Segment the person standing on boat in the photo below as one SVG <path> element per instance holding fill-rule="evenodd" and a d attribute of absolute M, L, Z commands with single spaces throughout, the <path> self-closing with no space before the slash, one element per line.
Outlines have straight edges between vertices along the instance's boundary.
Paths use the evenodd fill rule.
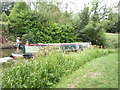
<path fill-rule="evenodd" d="M 26 45 L 29 45 L 29 41 L 26 41 Z"/>
<path fill-rule="evenodd" d="M 16 52 L 19 52 L 19 47 L 20 41 L 20 37 L 17 37 L 16 40 L 17 48 Z"/>

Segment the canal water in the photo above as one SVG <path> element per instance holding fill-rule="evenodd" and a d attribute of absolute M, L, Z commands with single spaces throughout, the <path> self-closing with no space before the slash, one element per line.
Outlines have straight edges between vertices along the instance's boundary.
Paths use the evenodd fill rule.
<path fill-rule="evenodd" d="M 17 49 L 12 48 L 10 49 L 0 49 L 0 55 L 1 59 L 3 57 L 8 57 L 12 54 L 11 53 L 15 51 Z"/>

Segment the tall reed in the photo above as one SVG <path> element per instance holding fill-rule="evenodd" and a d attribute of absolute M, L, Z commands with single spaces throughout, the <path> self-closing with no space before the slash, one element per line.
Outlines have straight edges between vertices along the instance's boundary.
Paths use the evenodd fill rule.
<path fill-rule="evenodd" d="M 74 53 L 70 53 L 66 54 L 59 52 L 52 52 L 51 54 L 44 56 L 46 57 L 41 56 L 31 60 L 22 62 L 22 63 L 15 65 L 13 65 L 13 67 L 7 70 L 3 70 L 2 83 L 2 87 L 5 88 L 46 88 L 50 87 L 55 84 L 58 83 L 62 76 L 69 74 L 73 71 L 76 70 L 89 61 L 93 60 L 92 59 L 100 57 L 107 54 L 117 52 L 113 49 L 103 49 L 93 48 L 91 49 L 87 49 L 81 52 Z"/>

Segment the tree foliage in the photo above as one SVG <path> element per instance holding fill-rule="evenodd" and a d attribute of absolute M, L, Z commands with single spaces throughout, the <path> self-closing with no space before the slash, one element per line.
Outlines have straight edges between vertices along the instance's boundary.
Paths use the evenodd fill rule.
<path fill-rule="evenodd" d="M 8 17 L 4 11 L 1 15 L 1 19 L 3 22 L 7 22 L 8 21 Z"/>
<path fill-rule="evenodd" d="M 65 43 L 70 42 L 74 42 L 76 39 L 75 34 L 70 32 L 74 32 L 74 28 L 70 25 L 64 25 L 60 26 L 62 25 L 56 23 L 52 23 L 46 22 L 46 24 L 45 22 L 43 26 L 43 24 L 39 26 L 34 27 L 33 30 L 28 33 L 23 35 L 22 38 L 23 42 L 25 42 L 27 40 L 33 43 L 63 43 L 63 42 Z"/>
<path fill-rule="evenodd" d="M 110 33 L 114 33 L 118 32 L 118 21 L 119 23 L 118 17 L 119 17 L 117 13 L 113 13 L 112 10 L 111 10 L 108 16 L 108 19 L 109 23 L 107 24 L 109 24 L 107 29 L 105 30 Z"/>
<path fill-rule="evenodd" d="M 8 17 L 10 13 L 10 11 L 13 7 L 15 2 L 11 1 L 12 2 L 6 2 L 8 1 L 4 2 L 6 1 L 0 1 L 0 9 L 1 9 L 0 13 L 1 15 L 4 11 L 7 15 Z"/>
<path fill-rule="evenodd" d="M 59 4 L 54 2 L 28 2 L 30 3 L 22 2 L 15 2 L 14 6 L 10 12 L 8 18 L 5 18 L 4 21 L 8 21 L 9 31 L 12 36 L 17 37 L 19 36 L 24 43 L 27 40 L 32 43 L 56 43 L 77 42 L 83 41 L 88 42 L 92 42 L 92 44 L 103 45 L 105 45 L 105 31 L 110 32 L 116 32 L 119 21 L 117 23 L 117 13 L 113 13 L 113 9 L 109 8 L 108 9 L 105 5 L 100 7 L 100 2 L 97 0 L 95 3 L 93 0 L 92 4 L 91 2 L 92 8 L 90 8 L 89 4 L 84 6 L 83 10 L 80 12 L 73 18 L 73 14 L 72 12 L 68 13 L 67 10 L 64 12 L 61 11 L 59 7 Z M 4 12 L 1 16 L 6 17 Z M 31 9 L 30 5 L 34 5 L 33 6 Z"/>
<path fill-rule="evenodd" d="M 88 23 L 89 21 L 89 7 L 85 6 L 81 13 L 78 13 L 78 16 L 76 16 L 74 22 L 73 20 L 75 30 L 77 35 L 77 39 L 78 41 L 81 40 L 82 41 L 81 37 L 82 39 L 81 34 L 82 36 L 81 32 L 85 27 Z"/>
<path fill-rule="evenodd" d="M 116 22 L 117 18 L 116 15 L 118 15 L 112 12 L 113 10 L 109 8 L 106 8 L 106 6 L 103 6 L 101 9 L 100 4 L 100 2 L 98 0 L 94 1 L 94 0 L 91 2 L 92 8 L 88 7 L 90 6 L 84 6 L 84 9 L 75 17 L 74 22 L 74 27 L 76 31 L 77 37 L 77 41 L 83 41 L 92 42 L 92 44 L 103 45 L 105 45 L 106 41 L 105 35 L 105 31 L 109 31 L 109 33 L 111 29 L 111 32 L 115 32 L 117 28 L 116 25 L 117 25 Z"/>
<path fill-rule="evenodd" d="M 32 43 L 44 43 L 67 42 L 71 42 L 75 41 L 76 38 L 74 32 L 74 29 L 71 24 L 66 24 L 64 25 L 58 22 L 60 18 L 57 15 L 59 14 L 60 16 L 61 12 L 56 10 L 59 10 L 57 6 L 50 4 L 49 6 L 45 5 L 48 3 L 41 3 L 41 6 L 39 7 L 37 12 L 29 9 L 25 2 L 20 2 L 16 4 L 15 4 L 14 8 L 13 8 L 9 17 L 10 32 L 16 36 L 22 37 L 22 41 L 25 42 L 27 40 L 31 42 Z M 20 6 L 24 6 L 23 7 L 21 10 Z M 55 12 L 55 16 L 54 14 Z M 73 33 L 71 33 L 72 31 Z"/>
<path fill-rule="evenodd" d="M 83 30 L 82 35 L 83 42 L 84 41 L 91 41 L 93 45 L 94 44 L 101 45 L 105 45 L 105 39 L 106 41 L 105 35 L 105 31 L 103 27 L 102 27 L 100 23 L 95 23 L 94 21 L 90 21 L 88 25 L 87 24 Z"/>
<path fill-rule="evenodd" d="M 9 25 L 9 29 L 12 35 L 13 34 L 15 36 L 21 36 L 21 35 L 26 33 L 27 31 L 25 27 L 24 26 L 28 24 L 29 24 L 30 19 L 29 18 L 30 14 L 32 18 L 32 13 L 30 13 L 29 8 L 29 6 L 24 2 L 16 2 L 14 7 L 11 11 L 10 16 L 9 14 L 9 19 L 8 23 Z M 27 30 L 29 28 L 28 26 Z"/>

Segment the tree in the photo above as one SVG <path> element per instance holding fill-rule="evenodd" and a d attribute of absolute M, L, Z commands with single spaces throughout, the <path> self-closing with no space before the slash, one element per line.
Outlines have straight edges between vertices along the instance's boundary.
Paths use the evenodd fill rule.
<path fill-rule="evenodd" d="M 98 0 L 94 1 L 94 0 L 92 2 L 91 15 L 91 20 L 95 22 L 100 22 L 99 13 L 99 8 L 98 10 L 99 2 Z"/>
<path fill-rule="evenodd" d="M 9 32 L 15 36 L 23 36 L 21 35 L 26 33 L 28 29 L 25 25 L 30 23 L 28 23 L 29 20 L 30 14 L 32 18 L 32 14 L 30 12 L 30 7 L 24 2 L 16 2 L 13 9 L 12 9 L 10 14 L 9 17 L 8 26 L 9 24 L 9 29 L 10 31 Z"/>
<path fill-rule="evenodd" d="M 118 20 L 118 14 L 116 13 L 111 12 L 114 10 L 110 10 L 108 17 L 108 19 L 109 23 L 107 24 L 109 24 L 107 29 L 106 30 L 107 32 L 112 33 L 118 32 L 118 25 L 117 25 L 119 21 Z"/>
<path fill-rule="evenodd" d="M 100 12 L 101 8 L 99 8 L 99 1 L 95 1 L 97 2 L 92 2 L 92 7 L 90 11 L 89 12 L 89 7 L 87 6 L 85 6 L 81 13 L 79 15 L 80 19 L 77 20 L 77 23 L 75 23 L 75 27 L 78 37 L 77 36 L 77 41 L 79 41 L 92 42 L 92 44 L 101 45 L 105 45 L 105 39 L 106 41 L 105 34 L 105 30 L 104 25 L 101 24 L 100 16 Z"/>
<path fill-rule="evenodd" d="M 78 14 L 74 19 L 73 21 L 75 30 L 77 35 L 77 41 L 82 41 L 82 38 L 81 40 L 82 36 L 82 32 L 85 27 L 89 22 L 89 15 L 90 17 L 89 13 L 90 15 L 89 11 L 89 7 L 85 5 L 84 8 L 81 13 L 78 13 Z"/>
<path fill-rule="evenodd" d="M 11 11 L 11 13 L 9 17 L 9 25 L 10 33 L 17 37 L 17 36 L 21 37 L 23 42 L 25 42 L 27 40 L 31 43 L 49 43 L 66 42 L 71 42 L 75 41 L 76 37 L 74 33 L 70 33 L 73 32 L 74 32 L 74 30 L 71 24 L 64 24 L 66 25 L 61 24 L 58 22 L 59 17 L 57 16 L 59 13 L 60 17 L 61 12 L 60 12 L 58 7 L 52 4 L 49 4 L 45 2 L 44 3 L 40 3 L 41 5 L 38 9 L 37 7 L 37 11 L 33 10 L 30 10 L 29 6 L 24 2 L 18 2 L 20 3 L 16 3 L 14 7 Z M 25 8 L 20 8 L 22 6 Z"/>
<path fill-rule="evenodd" d="M 14 3 L 16 2 L 13 1 L 9 2 L 5 2 L 1 1 L 0 4 L 1 8 L 0 8 L 2 12 L 0 13 L 5 12 L 8 17 L 10 13 L 10 10 L 14 7 Z"/>
<path fill-rule="evenodd" d="M 8 21 L 8 17 L 4 11 L 1 15 L 1 21 L 6 22 Z"/>
<path fill-rule="evenodd" d="M 105 45 L 106 39 L 105 35 L 105 31 L 101 24 L 99 23 L 95 23 L 94 21 L 90 21 L 88 25 L 86 25 L 82 33 L 82 41 L 85 41 L 90 42 L 88 41 L 92 42 L 93 46 L 94 44 L 99 45 L 101 45 L 99 46 L 104 45 Z"/>
<path fill-rule="evenodd" d="M 70 26 L 73 26 L 71 25 L 62 25 L 62 26 L 59 24 L 57 23 L 47 22 L 43 24 L 33 28 L 33 29 L 30 33 L 26 34 L 28 38 L 34 38 L 32 39 L 28 39 L 32 42 L 37 43 L 63 43 L 74 42 L 76 39 L 75 33 L 70 33 L 73 32 L 74 32 L 74 28 Z M 28 37 L 30 36 L 32 35 L 32 37 Z M 24 35 L 23 38 L 25 37 Z"/>
<path fill-rule="evenodd" d="M 103 9 L 103 13 L 99 13 L 101 14 L 101 19 L 100 17 L 101 21 L 101 24 L 105 27 L 103 28 L 107 31 L 105 32 L 113 33 L 118 32 L 118 31 L 117 27 L 118 28 L 117 22 L 118 24 L 118 12 L 115 12 L 119 10 L 117 10 L 118 6 L 119 5 L 114 5 L 109 7 L 104 6 Z"/>

